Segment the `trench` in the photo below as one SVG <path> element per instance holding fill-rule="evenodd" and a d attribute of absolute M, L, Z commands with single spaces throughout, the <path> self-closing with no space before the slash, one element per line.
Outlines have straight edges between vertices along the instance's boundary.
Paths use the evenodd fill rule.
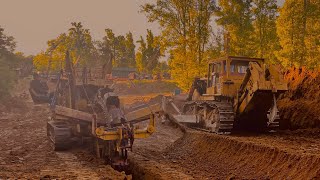
<path fill-rule="evenodd" d="M 132 178 L 137 180 L 150 179 L 162 180 L 171 179 L 194 179 L 193 177 L 182 172 L 165 164 L 160 163 L 156 161 L 147 159 L 143 157 L 135 155 L 134 157 L 130 157 L 130 169 Z"/>
<path fill-rule="evenodd" d="M 130 166 L 131 175 L 133 179 L 289 179 L 316 179 L 320 178 L 320 144 L 319 137 L 316 132 L 310 131 L 303 132 L 303 136 L 298 132 L 286 131 L 282 131 L 275 133 L 245 133 L 233 135 L 220 135 L 192 130 L 187 128 L 185 133 L 165 148 L 152 154 L 141 152 L 134 152 L 129 154 Z"/>

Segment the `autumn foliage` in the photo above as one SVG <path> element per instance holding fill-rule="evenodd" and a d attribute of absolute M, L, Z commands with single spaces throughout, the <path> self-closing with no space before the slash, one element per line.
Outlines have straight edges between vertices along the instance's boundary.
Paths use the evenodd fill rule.
<path fill-rule="evenodd" d="M 157 0 L 142 5 L 140 10 L 147 18 L 149 22 L 157 23 L 160 28 L 160 34 L 155 36 L 151 30 L 147 30 L 147 36 L 134 40 L 131 31 L 124 35 L 117 35 L 110 29 L 105 29 L 105 35 L 102 40 L 93 40 L 90 34 L 90 30 L 83 27 L 81 23 L 73 23 L 67 33 L 63 33 L 55 39 L 48 41 L 48 48 L 34 57 L 34 63 L 38 70 L 57 70 L 63 66 L 62 60 L 67 49 L 71 51 L 73 61 L 87 66 L 102 63 L 108 63 L 115 67 L 127 67 L 136 68 L 138 72 L 153 74 L 161 72 L 168 66 L 172 78 L 182 89 L 187 90 L 195 76 L 202 77 L 206 75 L 207 63 L 218 57 L 227 55 L 265 58 L 267 63 L 280 64 L 284 67 L 294 67 L 304 66 L 308 68 L 315 68 L 319 67 L 320 45 L 320 0 L 286 0 L 282 7 L 278 6 L 277 0 L 183 0 L 179 1 L 173 0 Z M 167 63 L 159 63 L 162 58 Z"/>

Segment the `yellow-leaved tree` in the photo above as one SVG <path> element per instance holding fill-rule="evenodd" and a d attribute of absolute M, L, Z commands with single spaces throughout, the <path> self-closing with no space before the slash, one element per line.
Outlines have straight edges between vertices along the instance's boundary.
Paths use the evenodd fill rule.
<path fill-rule="evenodd" d="M 34 65 L 38 71 L 43 71 L 47 73 L 51 71 L 57 71 L 64 67 L 64 63 L 66 51 L 69 51 L 72 59 L 73 63 L 78 65 L 89 66 L 95 63 L 89 63 L 93 61 L 96 54 L 96 48 L 94 47 L 92 38 L 88 29 L 84 29 L 81 23 L 76 23 L 74 22 L 70 24 L 73 26 L 68 30 L 68 34 L 64 33 L 60 34 L 57 38 L 50 40 L 47 43 L 48 47 L 47 47 L 46 51 L 43 51 L 35 56 L 33 60 Z"/>
<path fill-rule="evenodd" d="M 206 64 L 208 60 L 205 54 L 209 38 L 211 32 L 211 28 L 209 24 L 215 8 L 215 3 L 211 0 L 184 0 L 180 1 L 170 0 L 158 0 L 154 3 L 147 3 L 142 6 L 142 12 L 144 12 L 150 22 L 158 22 L 161 28 L 161 43 L 168 51 L 170 55 L 169 63 L 170 71 L 172 77 L 182 89 L 186 90 L 191 87 L 191 83 L 196 76 L 204 76 L 206 73 Z"/>
<path fill-rule="evenodd" d="M 35 68 L 39 71 L 45 71 L 47 70 L 50 59 L 50 57 L 49 56 L 45 54 L 46 53 L 42 51 L 33 58 L 33 64 Z"/>
<path fill-rule="evenodd" d="M 286 0 L 283 7 L 280 10 L 280 15 L 277 21 L 277 31 L 280 41 L 281 48 L 277 55 L 279 59 L 284 66 L 306 66 L 312 68 L 318 67 L 320 64 L 319 58 L 320 58 L 320 7 L 320 1 L 316 0 Z"/>

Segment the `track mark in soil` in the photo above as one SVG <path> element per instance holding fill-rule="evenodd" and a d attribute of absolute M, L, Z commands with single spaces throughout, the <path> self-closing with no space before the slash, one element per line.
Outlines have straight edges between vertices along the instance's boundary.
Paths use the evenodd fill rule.
<path fill-rule="evenodd" d="M 50 177 L 58 175 L 62 173 L 64 177 L 66 177 L 78 179 L 99 179 L 99 175 L 95 173 L 92 169 L 81 164 L 81 161 L 71 152 L 55 152 L 61 164 L 58 168 L 53 170 L 52 167 L 51 167 L 47 169 L 41 170 L 41 174 L 43 178 L 49 175 Z"/>

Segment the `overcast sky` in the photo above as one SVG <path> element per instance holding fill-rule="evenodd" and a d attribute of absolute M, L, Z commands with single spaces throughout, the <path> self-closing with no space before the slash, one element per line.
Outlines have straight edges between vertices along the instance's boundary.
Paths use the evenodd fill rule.
<path fill-rule="evenodd" d="M 104 29 L 110 28 L 117 34 L 124 34 L 130 30 L 134 35 L 136 40 L 141 35 L 146 35 L 146 29 L 152 29 L 157 35 L 159 31 L 157 24 L 148 23 L 144 15 L 138 12 L 141 5 L 147 2 L 151 2 L 156 0 L 0 0 L 0 26 L 4 28 L 6 33 L 7 34 L 15 37 L 17 44 L 17 51 L 21 51 L 28 55 L 35 54 L 46 48 L 46 42 L 50 39 L 57 37 L 61 33 L 66 32 L 70 26 L 71 21 L 82 22 L 84 26 L 90 30 L 94 39 L 101 39 L 104 34 Z M 284 0 L 278 0 L 280 6 Z"/>

